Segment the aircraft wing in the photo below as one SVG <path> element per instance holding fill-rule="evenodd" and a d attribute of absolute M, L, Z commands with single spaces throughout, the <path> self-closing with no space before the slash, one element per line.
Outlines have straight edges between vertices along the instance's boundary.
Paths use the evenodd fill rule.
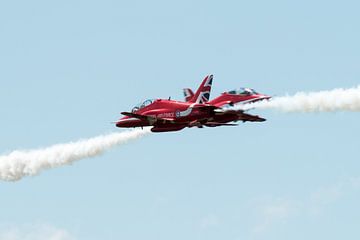
<path fill-rule="evenodd" d="M 267 120 L 256 115 L 251 115 L 244 112 L 244 110 L 229 110 L 218 108 L 216 109 L 214 109 L 215 114 L 218 115 L 235 114 L 238 116 L 238 120 L 240 121 L 247 122 L 245 121 L 256 122 L 262 122 Z"/>
<path fill-rule="evenodd" d="M 242 112 L 239 116 L 238 120 L 240 120 L 244 122 L 248 121 L 253 122 L 262 122 L 267 120 L 263 118 L 256 115 L 252 115 L 248 114 Z"/>
<path fill-rule="evenodd" d="M 149 123 L 161 122 L 164 123 L 174 123 L 174 119 L 168 118 L 162 118 L 151 116 L 138 114 L 134 113 L 126 112 L 122 112 L 120 113 L 126 116 L 137 118 L 141 120 L 145 120 L 149 121 Z"/>
<path fill-rule="evenodd" d="M 212 111 L 216 112 L 218 108 L 219 109 L 220 109 L 219 107 L 211 105 L 202 105 L 198 106 L 195 106 L 192 108 L 197 109 L 203 111 Z"/>
<path fill-rule="evenodd" d="M 225 126 L 238 126 L 238 124 L 228 123 L 211 122 L 206 122 L 208 123 L 204 124 L 205 126 L 210 127 Z"/>

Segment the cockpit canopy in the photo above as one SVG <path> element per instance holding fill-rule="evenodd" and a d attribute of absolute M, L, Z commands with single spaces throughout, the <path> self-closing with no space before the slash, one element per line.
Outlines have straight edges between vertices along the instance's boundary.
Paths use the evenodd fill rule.
<path fill-rule="evenodd" d="M 226 92 L 227 94 L 240 95 L 251 95 L 258 94 L 254 89 L 248 88 L 238 88 L 240 89 L 233 90 Z"/>
<path fill-rule="evenodd" d="M 154 102 L 154 99 L 148 99 L 136 105 L 132 110 L 133 113 L 147 106 L 148 106 Z"/>

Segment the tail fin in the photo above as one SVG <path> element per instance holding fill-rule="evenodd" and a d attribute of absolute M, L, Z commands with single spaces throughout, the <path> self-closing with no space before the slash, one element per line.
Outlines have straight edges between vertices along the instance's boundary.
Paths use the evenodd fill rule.
<path fill-rule="evenodd" d="M 212 83 L 213 79 L 213 75 L 209 75 L 205 77 L 205 78 L 196 92 L 188 101 L 188 102 L 195 103 L 205 103 L 209 101 Z"/>
<path fill-rule="evenodd" d="M 193 91 L 189 88 L 184 88 L 183 91 L 186 103 L 187 102 L 194 96 L 194 95 Z"/>

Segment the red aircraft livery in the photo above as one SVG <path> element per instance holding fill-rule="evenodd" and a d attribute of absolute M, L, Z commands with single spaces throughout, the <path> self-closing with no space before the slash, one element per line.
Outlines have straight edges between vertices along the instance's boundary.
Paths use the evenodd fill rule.
<path fill-rule="evenodd" d="M 232 122 L 242 121 L 261 122 L 266 120 L 258 116 L 248 114 L 241 110 L 231 110 L 230 106 L 249 103 L 267 99 L 271 99 L 268 95 L 260 94 L 249 88 L 240 88 L 240 89 L 222 93 L 219 97 L 209 101 L 213 77 L 212 75 L 207 75 L 197 90 L 194 94 L 191 89 L 184 89 L 185 102 L 166 99 L 161 99 L 147 100 L 133 108 L 131 112 L 122 112 L 123 116 L 116 124 L 117 127 L 126 128 L 152 126 L 151 132 L 161 132 L 178 131 L 188 127 L 197 127 L 201 128 L 205 126 L 209 127 L 226 126 L 237 126 Z"/>

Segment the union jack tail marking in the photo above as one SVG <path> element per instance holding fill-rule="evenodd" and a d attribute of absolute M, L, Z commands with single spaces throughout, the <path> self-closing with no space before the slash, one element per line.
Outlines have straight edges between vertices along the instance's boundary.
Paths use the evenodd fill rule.
<path fill-rule="evenodd" d="M 188 102 L 195 103 L 205 103 L 209 101 L 212 83 L 213 79 L 213 75 L 209 75 L 205 77 L 205 78 L 196 92 L 188 101 Z"/>

